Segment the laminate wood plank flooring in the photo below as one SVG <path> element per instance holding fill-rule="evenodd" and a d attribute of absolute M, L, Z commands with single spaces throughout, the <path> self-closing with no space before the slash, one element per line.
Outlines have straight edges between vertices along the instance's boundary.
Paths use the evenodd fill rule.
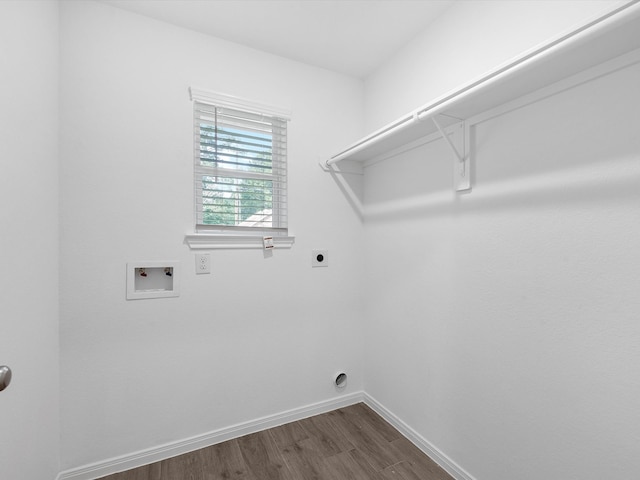
<path fill-rule="evenodd" d="M 445 471 L 365 404 L 361 403 L 235 439 L 149 465 L 104 477 L 100 480 L 453 480 Z"/>

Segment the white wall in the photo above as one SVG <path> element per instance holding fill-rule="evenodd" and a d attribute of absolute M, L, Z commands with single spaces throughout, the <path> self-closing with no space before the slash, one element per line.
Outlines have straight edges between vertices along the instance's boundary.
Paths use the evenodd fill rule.
<path fill-rule="evenodd" d="M 455 199 L 451 185 L 451 154 L 442 141 L 433 143 L 366 169 L 366 320 L 365 391 L 478 480 L 633 478 L 640 469 L 640 418 L 636 412 L 640 396 L 640 302 L 637 295 L 640 234 L 640 193 L 640 140 L 636 132 L 640 119 L 640 66 L 635 66 L 478 125 L 476 132 L 476 180 L 473 192 Z M 394 114 L 387 91 L 378 105 L 369 105 L 369 110 Z M 482 54 L 470 48 L 467 55 Z"/>
<path fill-rule="evenodd" d="M 0 323 L 1 361 L 14 367 L 15 381 L 0 397 L 5 418 L 0 434 L 2 476 L 30 479 L 52 478 L 57 470 L 59 433 L 63 470 L 184 438 L 334 397 L 329 378 L 340 367 L 350 372 L 348 392 L 365 390 L 480 480 L 516 478 L 626 478 L 638 472 L 639 331 L 636 322 L 640 308 L 634 289 L 638 259 L 638 143 L 637 66 L 483 124 L 477 128 L 477 181 L 474 193 L 455 202 L 450 192 L 450 154 L 439 142 L 367 169 L 366 193 L 370 213 L 365 232 L 337 186 L 316 163 L 362 134 L 363 86 L 358 81 L 175 28 L 92 2 L 62 2 L 59 71 L 57 11 L 55 2 L 0 2 L 0 29 L 2 69 L 0 151 L 5 174 L 1 176 L 4 271 L 2 306 L 9 316 Z M 182 241 L 192 224 L 191 106 L 186 91 L 191 84 L 291 108 L 291 229 L 297 245 L 266 260 L 260 251 L 212 251 L 213 275 L 195 277 L 192 254 Z M 477 2 L 461 2 L 366 83 L 367 126 L 377 127 L 603 9 L 603 2 L 517 2 L 494 2 L 477 11 Z M 125 262 L 133 260 L 179 260 L 184 268 L 181 298 L 125 301 Z M 309 268 L 311 248 L 329 248 L 330 269 Z M 61 373 L 58 377 L 58 259 L 60 263 Z M 24 132 L 39 118 L 38 151 Z M 60 182 L 58 186 L 58 73 L 60 77 Z M 36 252 L 40 266 L 35 274 L 23 261 Z M 62 432 L 58 427 L 58 378 L 62 395 Z M 364 301 L 358 286 L 364 277 L 367 286 Z M 61 244 L 58 257 L 58 192 Z M 335 126 L 332 117 L 339 108 L 341 123 Z M 435 38 L 436 50 L 422 43 Z"/>
<path fill-rule="evenodd" d="M 492 71 L 498 66 L 552 39 L 575 28 L 600 15 L 628 2 L 621 0 L 555 0 L 551 1 L 529 0 L 484 0 L 456 2 L 381 68 L 366 79 L 365 87 L 366 127 L 368 132 L 373 131 L 409 112 Z"/>
<path fill-rule="evenodd" d="M 360 292 L 362 226 L 333 181 L 318 166 L 317 161 L 362 133 L 362 82 L 180 29 L 101 4 L 69 1 L 61 4 L 61 323 L 62 457 L 64 470 L 205 433 L 337 396 L 331 381 L 336 369 L 344 369 L 351 375 L 346 394 L 362 389 L 362 306 Z M 195 276 L 194 254 L 183 242 L 185 234 L 193 230 L 192 106 L 187 93 L 190 85 L 290 108 L 290 229 L 297 241 L 291 250 L 275 250 L 273 258 L 264 258 L 261 250 L 211 251 L 212 275 Z M 182 292 L 179 298 L 125 301 L 125 263 L 140 260 L 176 260 L 182 262 Z M 311 249 L 328 248 L 331 259 L 330 268 L 311 269 Z M 340 111 L 339 125 L 332 119 Z"/>
<path fill-rule="evenodd" d="M 7 479 L 39 480 L 55 478 L 59 466 L 58 319 L 58 136 L 57 126 L 58 106 L 58 12 L 56 3 L 44 1 L 23 2 L 3 1 L 0 6 L 0 161 L 2 168 L 0 175 L 0 251 L 2 255 L 2 273 L 0 277 L 0 365 L 7 365 L 13 369 L 13 382 L 0 395 L 0 478 Z"/>

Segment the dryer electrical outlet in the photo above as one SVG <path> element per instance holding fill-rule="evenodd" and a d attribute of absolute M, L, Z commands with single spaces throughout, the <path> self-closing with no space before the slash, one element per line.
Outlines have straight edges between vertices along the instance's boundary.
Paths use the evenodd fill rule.
<path fill-rule="evenodd" d="M 312 250 L 312 267 L 328 267 L 328 250 Z"/>

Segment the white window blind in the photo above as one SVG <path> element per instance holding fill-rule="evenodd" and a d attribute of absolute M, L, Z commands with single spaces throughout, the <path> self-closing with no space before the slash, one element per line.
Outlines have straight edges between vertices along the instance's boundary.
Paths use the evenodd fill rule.
<path fill-rule="evenodd" d="M 287 119 L 273 114 L 261 112 L 259 107 L 253 108 L 242 105 L 229 107 L 229 102 L 208 99 L 205 103 L 194 97 L 195 172 L 196 212 L 196 228 L 198 232 L 287 235 Z"/>

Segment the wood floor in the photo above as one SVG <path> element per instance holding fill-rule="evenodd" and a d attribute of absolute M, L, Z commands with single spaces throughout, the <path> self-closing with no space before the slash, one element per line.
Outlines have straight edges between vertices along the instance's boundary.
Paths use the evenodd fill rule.
<path fill-rule="evenodd" d="M 146 466 L 105 477 L 102 480 L 392 480 L 454 480 L 448 474 L 366 405 L 360 403 L 351 406 L 242 437 Z"/>

